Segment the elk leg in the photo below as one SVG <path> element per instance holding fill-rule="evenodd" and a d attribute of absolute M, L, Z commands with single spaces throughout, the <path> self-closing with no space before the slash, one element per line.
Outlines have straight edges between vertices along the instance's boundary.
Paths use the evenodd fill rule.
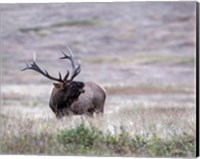
<path fill-rule="evenodd" d="M 87 114 L 89 117 L 93 117 L 94 115 L 94 108 L 92 108 L 94 107 L 90 108 L 87 110 Z"/>

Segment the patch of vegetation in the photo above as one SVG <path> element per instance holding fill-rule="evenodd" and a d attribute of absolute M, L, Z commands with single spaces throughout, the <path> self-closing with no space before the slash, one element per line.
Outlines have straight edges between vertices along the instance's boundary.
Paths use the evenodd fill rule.
<path fill-rule="evenodd" d="M 171 86 L 160 87 L 152 85 L 145 86 L 146 85 L 142 86 L 135 86 L 137 87 L 129 86 L 118 87 L 112 86 L 107 86 L 105 87 L 106 91 L 110 94 L 120 94 L 125 95 L 142 94 L 164 94 L 181 93 L 191 93 L 193 90 L 189 88 L 188 89 L 186 85 L 185 87 Z"/>
<path fill-rule="evenodd" d="M 84 61 L 85 61 L 92 64 L 114 63 L 121 64 L 128 64 L 133 63 L 141 65 L 179 65 L 186 65 L 186 66 L 195 64 L 195 60 L 194 57 L 180 56 L 172 55 L 168 55 L 150 54 L 151 55 L 145 54 L 142 54 L 138 55 L 124 55 L 123 57 L 121 56 L 97 56 L 91 57 L 88 59 L 84 59 Z"/>
<path fill-rule="evenodd" d="M 129 132 L 127 132 L 122 126 L 120 132 L 115 134 L 107 133 L 105 134 L 96 128 L 92 127 L 86 127 L 83 123 L 74 129 L 63 131 L 58 135 L 58 141 L 64 145 L 66 151 L 73 152 L 73 151 L 77 154 L 86 154 L 90 155 L 91 153 L 97 155 L 102 155 L 107 154 L 117 156 L 131 156 L 166 157 L 174 157 L 195 156 L 195 137 L 190 136 L 186 134 L 183 136 L 179 136 L 175 135 L 168 139 L 162 139 L 156 135 L 152 137 L 145 136 L 143 135 L 139 135 L 131 136 Z"/>
<path fill-rule="evenodd" d="M 195 147 L 196 149 L 195 140 L 196 142 L 195 137 L 190 136 L 186 134 L 182 135 L 184 136 L 179 136 L 175 135 L 171 136 L 171 138 L 167 140 L 166 141 L 156 136 L 156 135 L 149 139 L 147 145 L 149 156 L 154 156 L 161 157 L 165 156 L 168 157 L 172 156 L 176 157 L 195 156 Z"/>
<path fill-rule="evenodd" d="M 74 20 L 61 22 L 50 25 L 51 28 L 58 27 L 74 26 L 95 26 L 100 24 L 100 21 L 93 19 L 89 19 L 87 20 Z"/>
<path fill-rule="evenodd" d="M 43 133 L 37 134 L 35 134 L 21 133 L 16 136 L 12 136 L 4 138 L 1 138 L 1 153 L 10 154 L 55 154 L 57 150 L 56 147 L 57 143 L 56 145 L 55 137 L 53 135 L 46 132 Z"/>
<path fill-rule="evenodd" d="M 114 56 L 116 57 L 112 56 L 92 56 L 94 57 L 86 58 L 83 60 L 91 64 L 96 64 L 111 63 L 123 63 L 123 60 L 125 60 L 120 57 Z"/>
<path fill-rule="evenodd" d="M 105 133 L 96 128 L 92 126 L 87 126 L 83 123 L 72 129 L 60 130 L 55 134 L 51 134 L 47 132 L 43 132 L 38 134 L 30 134 L 22 133 L 17 136 L 11 137 L 7 137 L 1 138 L 1 153 L 16 154 L 43 154 L 76 155 L 84 155 L 107 156 L 128 156 L 163 157 L 194 157 L 196 148 L 195 141 L 196 143 L 195 137 L 185 134 L 181 136 L 177 135 L 174 135 L 167 139 L 163 139 L 160 137 L 155 135 L 151 136 L 139 135 L 132 135 L 122 127 L 120 131 L 113 134 L 109 132 Z"/>
<path fill-rule="evenodd" d="M 187 57 L 189 58 L 184 58 L 178 61 L 177 64 L 182 65 L 190 65 L 195 66 L 193 65 L 197 62 L 195 62 L 195 58 L 193 57 Z"/>
<path fill-rule="evenodd" d="M 194 65 L 194 57 L 179 56 L 175 55 L 161 55 L 155 54 L 153 55 L 139 55 L 135 57 L 135 58 L 139 64 L 143 64 L 147 65 L 152 64 L 168 64 L 172 65 L 175 64 L 180 65 L 178 64 L 187 65 Z"/>
<path fill-rule="evenodd" d="M 83 122 L 80 125 L 73 129 L 68 130 L 64 130 L 59 133 L 57 138 L 59 143 L 63 144 L 65 148 L 66 151 L 70 152 L 74 152 L 74 154 L 90 154 L 88 153 L 92 150 L 90 149 L 96 150 L 94 149 L 98 150 L 102 143 L 103 139 L 104 136 L 102 132 L 97 129 L 93 127 L 86 127 Z"/>
<path fill-rule="evenodd" d="M 95 26 L 100 24 L 100 21 L 93 19 L 88 19 L 84 20 L 73 20 L 60 22 L 44 26 L 40 26 L 25 28 L 20 28 L 19 31 L 25 33 L 29 32 L 33 32 L 40 33 L 41 31 L 50 29 L 64 27 L 79 26 Z"/>

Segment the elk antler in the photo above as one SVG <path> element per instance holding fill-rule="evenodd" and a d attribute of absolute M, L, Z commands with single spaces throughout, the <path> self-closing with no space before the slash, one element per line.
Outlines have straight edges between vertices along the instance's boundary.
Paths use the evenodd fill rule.
<path fill-rule="evenodd" d="M 75 67 L 75 64 L 72 51 L 68 46 L 69 54 L 68 56 L 63 50 L 62 52 L 64 56 L 64 57 L 59 58 L 62 59 L 69 59 L 71 62 L 72 68 L 73 70 L 70 80 L 71 82 L 80 72 L 81 70 L 80 65 L 79 63 L 77 67 Z"/>
<path fill-rule="evenodd" d="M 65 82 L 62 78 L 60 71 L 59 74 L 59 78 L 56 78 L 50 75 L 49 74 L 45 69 L 44 71 L 37 65 L 35 60 L 33 60 L 32 63 L 28 63 L 26 60 L 26 67 L 21 71 L 24 71 L 28 69 L 33 70 L 39 73 L 52 80 L 64 83 Z M 69 71 L 68 71 L 65 77 L 66 79 L 69 75 Z"/>

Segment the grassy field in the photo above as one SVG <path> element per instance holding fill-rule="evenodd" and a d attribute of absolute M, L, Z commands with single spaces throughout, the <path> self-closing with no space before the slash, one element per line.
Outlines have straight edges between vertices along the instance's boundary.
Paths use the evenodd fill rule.
<path fill-rule="evenodd" d="M 95 116 L 93 119 L 86 116 L 71 116 L 58 120 L 48 106 L 49 97 L 52 89 L 52 85 L 39 83 L 41 84 L 6 84 L 2 85 L 2 93 L 0 121 L 1 127 L 0 136 L 1 150 L 1 154 L 25 154 L 58 155 L 78 155 L 101 156 L 122 156 L 157 157 L 194 157 L 196 149 L 196 120 L 194 103 L 195 101 L 194 90 L 191 85 L 170 85 L 172 86 L 144 85 L 131 86 L 123 85 L 105 85 L 107 96 L 105 107 L 105 112 L 103 116 Z"/>
<path fill-rule="evenodd" d="M 42 83 L 44 82 L 22 84 L 8 83 L 2 85 L 1 94 L 1 112 L 0 116 L 1 128 L 0 132 L 1 154 L 23 154 L 68 155 L 110 156 L 129 156 L 152 157 L 194 157 L 196 149 L 196 129 L 195 96 L 194 83 L 179 80 L 173 73 L 169 74 L 161 72 L 157 73 L 157 67 L 145 67 L 138 64 L 139 70 L 133 73 L 147 81 L 147 83 L 129 85 L 135 76 L 131 76 L 132 71 L 131 66 L 125 71 L 130 79 L 130 83 L 110 83 L 104 84 L 107 94 L 107 98 L 105 106 L 105 112 L 103 116 L 95 116 L 93 119 L 85 116 L 72 116 L 66 117 L 60 120 L 56 119 L 54 115 L 48 106 L 49 99 L 52 88 L 52 85 Z M 187 78 L 192 82 L 193 75 L 191 64 L 177 67 L 181 72 L 173 70 L 175 73 L 179 72 L 183 79 Z M 28 72 L 23 76 L 19 74 L 17 79 L 35 78 L 40 79 L 37 75 L 32 72 Z M 163 80 L 159 85 L 159 81 L 155 84 L 156 76 L 171 80 L 166 86 Z M 148 73 L 145 77 L 140 69 L 144 70 L 148 68 Z M 175 69 L 174 66 L 169 66 L 168 70 Z M 120 73 L 125 76 L 124 71 Z M 123 68 L 119 66 L 119 70 Z M 188 78 L 188 71 L 190 76 Z"/>
<path fill-rule="evenodd" d="M 2 128 L 1 145 L 1 154 L 35 154 L 58 155 L 79 155 L 102 156 L 127 156 L 170 157 L 195 157 L 196 139 L 191 129 L 194 126 L 187 123 L 188 128 L 183 130 L 183 132 L 179 133 L 174 130 L 166 138 L 155 131 L 156 127 L 150 131 L 146 130 L 147 133 L 137 133 L 133 134 L 130 130 L 126 128 L 126 125 L 122 125 L 118 128 L 113 126 L 113 131 L 103 129 L 103 123 L 106 120 L 97 118 L 93 119 L 87 119 L 79 118 L 79 122 L 76 121 L 77 124 L 72 124 L 70 117 L 62 120 L 63 121 L 56 121 L 55 119 L 37 120 L 14 118 L 9 120 L 1 116 L 1 121 L 6 122 L 5 127 Z M 146 122 L 141 125 L 138 122 L 137 128 L 147 124 Z M 63 128 L 63 125 L 67 123 L 67 128 Z M 98 127 L 100 123 L 102 127 Z M 166 127 L 164 129 L 168 131 Z"/>
<path fill-rule="evenodd" d="M 101 156 L 166 157 L 195 157 L 196 145 L 196 114 L 195 105 L 196 95 L 195 67 L 196 63 L 195 50 L 195 23 L 196 19 L 195 2 L 129 2 L 125 3 L 74 3 L 22 4 L 0 4 L 0 10 L 2 15 L 0 28 L 3 34 L 0 34 L 2 45 L 0 56 L 1 72 L 0 143 L 0 154 L 76 155 Z M 70 116 L 57 120 L 48 105 L 53 85 L 51 81 L 32 71 L 20 72 L 25 66 L 25 60 L 30 61 L 35 53 L 38 64 L 42 69 L 46 69 L 51 75 L 57 77 L 59 72 L 64 76 L 67 70 L 71 70 L 70 63 L 59 59 L 62 55 L 60 50 L 67 50 L 67 45 L 71 48 L 77 61 L 81 61 L 81 72 L 75 80 L 80 81 L 94 81 L 106 89 L 107 95 L 104 115 L 91 118 L 84 116 Z"/>
<path fill-rule="evenodd" d="M 0 135 L 1 151 L 2 154 L 34 154 L 57 155 L 78 155 L 101 156 L 120 156 L 165 157 L 194 157 L 196 148 L 195 125 L 196 121 L 195 112 L 195 108 L 186 106 L 179 107 L 175 106 L 161 107 L 167 103 L 163 103 L 158 106 L 148 106 L 151 104 L 145 103 L 130 103 L 124 98 L 122 103 L 126 104 L 123 108 L 118 101 L 118 106 L 111 100 L 115 99 L 117 92 L 120 92 L 125 95 L 130 95 L 130 88 L 124 89 L 121 88 L 117 89 L 106 87 L 107 91 L 110 96 L 107 100 L 105 114 L 102 116 L 95 116 L 93 119 L 86 116 L 74 116 L 66 117 L 60 120 L 56 119 L 54 115 L 48 107 L 45 100 L 44 101 L 37 97 L 30 96 L 23 100 L 23 95 L 16 94 L 14 93 L 9 95 L 4 92 L 3 101 L 4 105 L 1 109 L 1 131 Z M 163 93 L 173 92 L 175 89 L 170 89 Z M 14 90 L 17 91 L 17 85 Z M 155 92 L 159 91 L 155 88 Z M 160 91 L 164 92 L 161 88 Z"/>

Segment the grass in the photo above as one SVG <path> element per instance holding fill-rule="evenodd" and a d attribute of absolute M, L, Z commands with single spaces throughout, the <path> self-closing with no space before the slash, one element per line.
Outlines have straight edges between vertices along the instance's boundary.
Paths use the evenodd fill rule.
<path fill-rule="evenodd" d="M 119 57 L 115 55 L 114 57 L 112 56 L 98 56 L 92 57 L 89 59 L 84 59 L 84 61 L 86 61 L 91 64 L 109 64 L 107 63 L 128 64 L 133 63 L 141 65 L 152 65 L 150 64 L 157 65 L 164 65 L 162 64 L 175 65 L 190 66 L 194 66 L 195 62 L 195 58 L 193 56 L 187 57 L 189 56 L 182 56 L 168 55 L 152 54 L 148 54 L 150 55 L 144 54 L 134 55 L 130 54 L 130 55 L 122 57 L 121 56 Z"/>
<path fill-rule="evenodd" d="M 5 111 L 3 107 L 0 117 L 1 126 L 0 135 L 0 154 L 29 154 L 52 155 L 76 155 L 99 156 L 123 156 L 146 157 L 194 157 L 196 148 L 195 126 L 195 117 L 190 117 L 195 113 L 193 108 L 152 108 L 137 108 L 137 109 L 125 108 L 122 109 L 118 112 L 108 115 L 106 114 L 102 117 L 88 118 L 84 116 L 76 116 L 63 118 L 62 120 L 58 120 L 51 114 L 40 117 L 36 117 L 37 112 L 33 108 L 29 113 L 25 114 L 21 111 L 17 112 L 14 108 L 6 109 L 14 112 Z M 46 108 L 42 114 L 49 114 Z M 40 105 L 35 107 L 42 107 Z"/>
<path fill-rule="evenodd" d="M 59 142 L 64 145 L 66 151 L 72 152 L 75 151 L 75 154 L 89 154 L 100 155 L 108 154 L 116 156 L 149 156 L 153 157 L 158 156 L 156 157 L 171 156 L 189 156 L 195 153 L 195 137 L 184 134 L 183 136 L 179 136 L 173 135 L 170 139 L 166 140 L 161 138 L 157 136 L 150 137 L 142 135 L 138 135 L 132 136 L 122 126 L 120 132 L 113 135 L 109 132 L 105 134 L 94 127 L 86 127 L 83 122 L 77 127 L 70 130 L 65 130 L 60 133 L 58 137 Z"/>
<path fill-rule="evenodd" d="M 122 126 L 119 132 L 115 132 L 114 134 L 109 132 L 105 133 L 93 126 L 88 126 L 83 122 L 73 128 L 69 129 L 59 130 L 52 134 L 51 132 L 45 131 L 38 133 L 30 134 L 26 132 L 23 132 L 11 138 L 7 137 L 1 137 L 1 153 L 5 154 L 34 154 L 65 155 L 75 155 L 110 156 L 137 156 L 160 157 L 190 157 L 195 156 L 195 147 L 196 149 L 195 141 L 196 141 L 195 137 L 187 134 L 182 135 L 178 135 L 174 134 L 168 139 L 163 139 L 156 135 L 152 136 L 144 135 L 137 135 L 133 136 L 127 131 Z"/>
<path fill-rule="evenodd" d="M 110 88 L 109 92 L 109 97 L 106 102 L 105 112 L 104 116 L 97 116 L 90 118 L 83 116 L 76 116 L 66 117 L 58 121 L 48 106 L 49 95 L 41 92 L 48 92 L 48 87 L 42 85 L 37 87 L 33 85 L 27 89 L 27 87 L 18 86 L 13 89 L 6 87 L 2 92 L 2 103 L 0 115 L 0 154 L 29 154 L 52 155 L 76 155 L 99 156 L 123 156 L 146 157 L 194 157 L 196 148 L 195 139 L 196 141 L 195 133 L 196 131 L 195 126 L 196 122 L 195 109 L 193 102 L 188 103 L 180 102 L 175 106 L 172 101 L 157 102 L 156 105 L 147 100 L 137 101 L 130 98 L 124 98 L 123 94 L 130 95 L 132 88 L 124 88 L 118 87 L 119 91 L 114 87 Z M 140 88 L 143 93 L 155 94 L 156 91 L 159 94 L 177 92 L 175 88 L 162 89 L 148 88 Z M 28 91 L 33 88 L 37 88 L 32 94 Z M 185 92 L 182 90 L 178 90 L 178 92 Z M 35 94 L 40 94 L 40 96 L 35 96 Z M 186 91 L 185 93 L 191 93 Z M 118 92 L 124 92 L 121 94 Z"/>
<path fill-rule="evenodd" d="M 117 86 L 118 87 L 110 86 L 106 86 L 105 88 L 108 93 L 113 95 L 116 94 L 128 95 L 139 94 L 164 94 L 181 93 L 190 93 L 195 90 L 191 89 L 186 86 L 185 87 L 171 86 L 160 87 L 151 85 L 147 85 L 149 86 L 125 86 L 121 87 Z"/>

